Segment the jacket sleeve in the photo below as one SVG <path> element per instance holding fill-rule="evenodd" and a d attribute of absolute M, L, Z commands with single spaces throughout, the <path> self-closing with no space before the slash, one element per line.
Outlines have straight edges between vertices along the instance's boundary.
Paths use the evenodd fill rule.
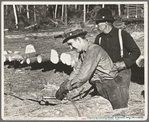
<path fill-rule="evenodd" d="M 92 48 L 90 51 L 86 52 L 86 55 L 84 59 L 83 64 L 79 71 L 78 75 L 71 81 L 71 86 L 72 84 L 73 89 L 76 88 L 80 87 L 81 86 L 90 79 L 96 68 L 101 58 L 102 53 L 99 47 L 95 46 L 97 47 Z"/>
<path fill-rule="evenodd" d="M 82 62 L 81 59 L 79 59 L 76 65 L 77 66 L 73 68 L 73 70 L 70 75 L 68 79 L 70 81 L 75 78 L 78 74 L 81 66 L 82 66 Z"/>
<path fill-rule="evenodd" d="M 124 58 L 124 64 L 125 62 L 127 69 L 129 67 L 137 60 L 141 53 L 139 48 L 133 39 L 130 34 L 125 31 L 121 31 L 123 32 L 122 35 L 123 40 L 124 48 L 126 48 L 126 49 L 129 53 L 129 55 L 128 56 Z"/>

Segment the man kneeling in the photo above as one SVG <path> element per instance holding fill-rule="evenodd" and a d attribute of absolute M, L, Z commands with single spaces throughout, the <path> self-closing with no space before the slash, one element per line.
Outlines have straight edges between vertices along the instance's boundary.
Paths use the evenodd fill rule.
<path fill-rule="evenodd" d="M 57 91 L 56 94 L 56 98 L 62 100 L 68 92 L 81 86 L 88 81 L 89 81 L 91 85 L 93 85 L 98 94 L 105 98 L 109 100 L 113 108 L 113 109 L 117 109 L 127 107 L 128 105 L 129 93 L 129 89 L 122 80 L 118 75 L 118 71 L 116 67 L 109 56 L 108 55 L 101 47 L 88 41 L 84 36 L 88 33 L 87 32 L 80 28 L 70 28 L 66 30 L 65 29 L 65 33 L 63 43 L 67 42 L 68 45 L 77 52 L 79 53 L 79 60 L 77 63 L 76 69 L 72 72 L 67 80 L 62 83 L 60 87 Z"/>

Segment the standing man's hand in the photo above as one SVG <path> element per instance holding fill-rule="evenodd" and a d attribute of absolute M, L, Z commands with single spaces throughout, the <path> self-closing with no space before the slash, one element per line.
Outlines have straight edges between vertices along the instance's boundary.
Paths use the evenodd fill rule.
<path fill-rule="evenodd" d="M 120 71 L 126 69 L 126 65 L 125 65 L 124 61 L 119 61 L 115 63 L 116 66 L 118 71 Z"/>

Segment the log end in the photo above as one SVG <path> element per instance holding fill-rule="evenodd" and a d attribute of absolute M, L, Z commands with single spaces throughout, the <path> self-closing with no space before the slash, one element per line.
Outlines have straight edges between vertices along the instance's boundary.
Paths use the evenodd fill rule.
<path fill-rule="evenodd" d="M 71 64 L 71 57 L 68 53 L 66 56 L 66 63 L 69 67 Z"/>
<path fill-rule="evenodd" d="M 11 56 L 8 56 L 8 61 L 11 62 L 12 60 Z"/>
<path fill-rule="evenodd" d="M 37 62 L 40 63 L 42 62 L 42 57 L 43 56 L 39 55 L 37 57 Z"/>
<path fill-rule="evenodd" d="M 23 60 L 19 62 L 21 63 L 19 64 L 22 64 L 26 62 Z"/>
<path fill-rule="evenodd" d="M 27 45 L 25 50 L 25 54 L 32 53 L 36 52 L 36 51 L 33 45 L 32 44 L 28 44 L 30 45 Z"/>
<path fill-rule="evenodd" d="M 62 53 L 60 56 L 60 59 L 63 64 L 66 64 L 65 58 L 66 60 L 65 56 L 66 58 L 66 53 Z"/>
<path fill-rule="evenodd" d="M 50 58 L 52 63 L 57 64 L 59 61 L 59 56 L 56 50 L 52 49 L 51 50 L 51 57 Z"/>
<path fill-rule="evenodd" d="M 31 62 L 29 58 L 27 58 L 26 61 L 27 64 L 30 64 Z"/>

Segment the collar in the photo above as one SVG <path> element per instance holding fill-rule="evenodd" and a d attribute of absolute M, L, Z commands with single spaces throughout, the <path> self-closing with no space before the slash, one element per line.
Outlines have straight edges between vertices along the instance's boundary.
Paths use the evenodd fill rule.
<path fill-rule="evenodd" d="M 106 33 L 101 33 L 101 35 L 108 35 L 113 36 L 114 32 L 115 34 L 116 28 L 114 27 L 112 27 L 112 29 L 109 33 L 105 34 Z"/>
<path fill-rule="evenodd" d="M 112 29 L 109 33 L 110 36 L 113 36 L 114 32 L 115 34 L 116 28 L 114 27 L 112 27 Z"/>

